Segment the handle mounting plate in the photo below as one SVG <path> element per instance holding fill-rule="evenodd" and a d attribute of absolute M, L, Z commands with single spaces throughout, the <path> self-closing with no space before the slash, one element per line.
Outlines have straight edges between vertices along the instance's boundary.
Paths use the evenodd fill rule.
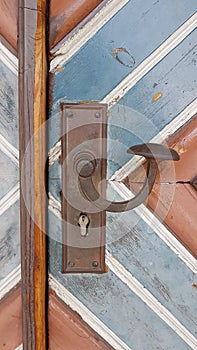
<path fill-rule="evenodd" d="M 107 105 L 98 103 L 68 104 L 64 103 L 61 105 L 62 115 L 62 128 L 63 134 L 62 141 L 62 237 L 62 273 L 102 273 L 106 271 L 105 262 L 105 232 L 106 214 L 84 198 L 78 187 L 78 174 L 76 170 L 80 160 L 89 158 L 91 160 L 96 159 L 96 166 L 93 177 L 95 187 L 99 188 L 100 193 L 104 196 L 106 190 L 104 181 L 102 185 L 102 180 L 106 179 L 107 127 Z M 83 236 L 81 234 L 80 227 L 78 223 L 81 213 L 85 213 L 89 219 L 87 235 Z"/>

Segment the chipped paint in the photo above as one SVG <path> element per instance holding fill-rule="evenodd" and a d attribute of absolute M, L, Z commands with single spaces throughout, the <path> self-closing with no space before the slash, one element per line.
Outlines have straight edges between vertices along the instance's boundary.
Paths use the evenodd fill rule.
<path fill-rule="evenodd" d="M 162 97 L 162 93 L 160 92 L 159 92 L 153 96 L 152 100 L 155 102 L 161 98 Z"/>

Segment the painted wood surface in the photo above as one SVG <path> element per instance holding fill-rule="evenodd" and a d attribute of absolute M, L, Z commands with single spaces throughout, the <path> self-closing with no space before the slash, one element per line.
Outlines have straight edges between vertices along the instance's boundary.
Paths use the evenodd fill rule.
<path fill-rule="evenodd" d="M 20 215 L 19 210 L 19 202 L 17 202 L 13 205 L 0 216 L 1 231 L 0 234 L 0 280 L 4 278 L 15 268 L 20 264 L 20 246 L 19 223 L 19 219 Z"/>
<path fill-rule="evenodd" d="M 103 1 L 101 0 L 90 0 L 92 1 L 84 0 L 71 0 L 67 1 L 55 0 L 50 0 L 50 47 L 52 48 L 83 20 L 87 16 Z M 17 55 L 17 36 L 18 30 L 17 26 L 18 22 L 18 0 L 0 0 L 0 33 L 10 44 L 14 49 L 15 54 Z"/>
<path fill-rule="evenodd" d="M 192 253 L 197 258 L 197 243 L 196 239 L 197 235 L 196 224 L 196 209 L 197 193 L 190 184 L 197 174 L 194 165 L 197 161 L 196 149 L 197 129 L 197 119 L 195 115 L 194 118 L 184 127 L 174 135 L 167 140 L 169 147 L 174 147 L 180 155 L 180 161 L 170 166 L 169 162 L 162 162 L 160 165 L 160 176 L 156 179 L 156 183 L 148 201 L 148 204 L 174 233 L 178 238 Z M 142 181 L 143 175 L 139 176 L 141 172 L 139 168 L 138 170 L 130 175 L 127 183 L 131 189 L 135 187 L 134 182 Z M 170 189 L 167 192 L 166 189 Z"/>
<path fill-rule="evenodd" d="M 51 293 L 49 301 L 49 350 L 64 350 L 66 345 L 67 349 L 71 350 L 75 350 L 79 349 L 84 350 L 108 350 L 112 349 L 100 336 L 92 331 L 83 321 L 76 312 L 74 312 L 66 306 Z"/>
<path fill-rule="evenodd" d="M 7 350 L 15 350 L 21 344 L 22 340 L 22 324 L 21 301 L 21 293 L 19 287 L 11 292 L 8 296 L 0 301 L 0 348 Z"/>
<path fill-rule="evenodd" d="M 81 22 L 84 18 L 90 14 L 90 12 L 102 2 L 102 0 L 92 0 L 91 2 L 87 0 L 82 0 L 84 1 L 79 0 L 75 1 L 71 0 L 67 1 L 59 0 L 52 0 L 50 3 L 50 47 L 54 48 L 53 47 Z"/>
<path fill-rule="evenodd" d="M 0 57 L 0 134 L 14 146 L 18 149 L 18 100 L 17 102 L 18 96 L 18 83 L 16 75 L 4 64 Z"/>
<path fill-rule="evenodd" d="M 127 5 L 114 16 L 96 35 L 85 44 L 80 52 L 76 53 L 74 57 L 64 66 L 62 71 L 58 73 L 57 86 L 54 81 L 56 92 L 54 99 L 54 103 L 59 99 L 65 98 L 72 101 L 74 95 L 77 100 L 101 100 L 129 73 L 135 68 L 172 33 L 192 15 L 196 11 L 196 6 L 193 1 L 188 1 L 184 0 L 180 1 L 155 2 L 154 0 L 149 0 L 145 3 L 141 0 L 129 1 Z M 125 52 L 120 53 L 120 58 L 128 64 L 131 63 L 131 67 L 127 67 L 116 60 L 113 53 L 114 49 L 124 47 L 133 57 L 135 61 L 134 66 L 129 60 L 131 60 Z M 79 84 L 73 84 L 74 77 L 78 77 Z M 63 82 L 65 76 L 67 80 L 66 87 Z M 129 20 L 125 21 L 124 19 L 129 13 Z M 68 75 L 73 78 L 67 79 Z"/>
<path fill-rule="evenodd" d="M 1 0 L 0 3 L 0 34 L 12 45 L 15 50 L 17 50 L 17 20 L 18 4 L 18 0 Z"/>
<path fill-rule="evenodd" d="M 18 143 L 18 121 L 17 98 L 17 77 L 11 69 L 8 62 L 8 67 L 1 59 L 1 51 L 0 58 L 0 223 L 1 227 L 0 236 L 0 280 L 2 280 L 13 270 L 20 264 L 20 248 L 19 219 L 20 215 L 19 210 L 19 203 L 16 195 L 19 178 L 17 151 Z M 7 63 L 9 60 L 7 57 Z"/>
<path fill-rule="evenodd" d="M 194 270 L 183 261 L 161 238 L 158 233 L 135 212 L 119 214 L 107 214 L 107 258 L 109 268 L 108 273 L 102 276 L 88 275 L 62 275 L 61 270 L 61 168 L 57 155 L 49 169 L 49 191 L 54 199 L 50 202 L 49 227 L 49 237 L 50 271 L 55 278 L 123 341 L 125 345 L 132 349 L 195 349 L 197 345 L 196 335 L 196 276 Z M 59 107 L 60 102 L 90 101 L 94 100 L 111 102 L 108 94 L 146 59 L 150 55 L 161 45 L 165 46 L 165 40 L 183 24 L 196 11 L 196 5 L 192 2 L 183 0 L 178 2 L 147 1 L 144 5 L 141 1 L 130 1 L 73 56 L 52 75 L 53 100 L 49 133 L 49 147 L 55 146 L 58 156 L 58 144 L 60 132 L 58 121 Z M 125 94 L 121 92 L 123 97 L 120 99 L 117 92 L 117 102 L 109 109 L 108 146 L 108 178 L 130 158 L 126 152 L 127 148 L 135 144 L 149 141 L 185 109 L 196 97 L 196 31 L 192 29 L 189 34 L 169 51 L 161 61 L 157 61 L 154 67 L 149 71 Z M 108 195 L 120 199 L 109 187 Z M 135 289 L 135 278 L 140 284 L 140 289 Z"/>
<path fill-rule="evenodd" d="M 10 160 L 10 158 L 0 151 L 0 170 L 1 168 L 0 175 L 0 199 L 2 199 L 18 182 L 19 175 L 18 172 L 18 168 L 16 164 Z"/>

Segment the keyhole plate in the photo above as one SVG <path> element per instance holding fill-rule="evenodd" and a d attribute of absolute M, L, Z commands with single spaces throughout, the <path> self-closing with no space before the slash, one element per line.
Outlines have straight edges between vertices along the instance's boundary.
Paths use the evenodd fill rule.
<path fill-rule="evenodd" d="M 81 159 L 86 160 L 95 161 L 96 166 L 92 177 L 95 185 L 104 196 L 106 191 L 103 179 L 106 179 L 106 157 L 107 149 L 106 145 L 107 131 L 107 119 L 106 115 L 107 107 L 105 104 L 94 103 L 64 104 L 61 105 L 62 115 L 62 155 L 61 159 L 62 167 L 62 255 L 62 273 L 102 273 L 106 271 L 105 264 L 105 230 L 106 214 L 98 209 L 91 203 L 84 198 L 78 187 L 78 182 L 77 165 Z M 81 235 L 79 220 L 81 213 L 86 213 L 89 219 L 88 230 L 88 235 Z"/>

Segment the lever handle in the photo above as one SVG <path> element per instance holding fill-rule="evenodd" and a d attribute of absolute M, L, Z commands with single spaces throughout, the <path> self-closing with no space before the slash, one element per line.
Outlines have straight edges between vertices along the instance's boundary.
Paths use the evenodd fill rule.
<path fill-rule="evenodd" d="M 80 171 L 78 173 L 79 177 L 78 179 L 81 190 L 85 198 L 92 202 L 97 207 L 102 210 L 113 212 L 121 212 L 130 210 L 138 206 L 146 200 L 152 189 L 156 178 L 158 167 L 157 160 L 172 160 L 176 161 L 180 159 L 176 151 L 159 144 L 147 143 L 148 144 L 137 145 L 130 148 L 127 152 L 142 156 L 146 158 L 147 162 L 146 175 L 146 179 L 144 184 L 141 190 L 137 193 L 135 197 L 129 200 L 124 201 L 120 202 L 112 202 L 107 200 L 102 197 L 96 189 L 93 183 L 92 178 L 95 169 L 92 165 L 92 161 L 87 160 L 84 166 L 80 167 Z"/>

